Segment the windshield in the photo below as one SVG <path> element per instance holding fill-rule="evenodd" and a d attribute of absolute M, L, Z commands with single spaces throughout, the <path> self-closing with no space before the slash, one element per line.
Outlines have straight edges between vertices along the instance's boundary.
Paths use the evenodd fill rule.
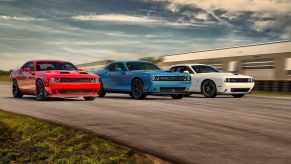
<path fill-rule="evenodd" d="M 196 73 L 207 73 L 220 72 L 218 70 L 210 66 L 204 65 L 196 65 L 192 66 L 192 67 Z"/>
<path fill-rule="evenodd" d="M 137 70 L 160 70 L 160 68 L 155 65 L 151 63 L 143 62 L 128 62 L 127 65 L 128 69 L 130 70 L 128 71 Z"/>
<path fill-rule="evenodd" d="M 49 61 L 47 62 L 37 62 L 36 66 L 37 70 L 37 71 L 54 70 L 77 70 L 77 68 L 72 64 L 68 62 L 63 62 Z"/>

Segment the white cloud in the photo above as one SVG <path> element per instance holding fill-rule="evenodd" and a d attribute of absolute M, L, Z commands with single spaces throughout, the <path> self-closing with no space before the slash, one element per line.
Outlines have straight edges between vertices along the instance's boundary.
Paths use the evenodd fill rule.
<path fill-rule="evenodd" d="M 291 11 L 291 4 L 290 0 L 222 0 L 224 1 L 216 0 L 202 0 L 204 1 L 198 0 L 170 0 L 172 1 L 164 0 L 151 0 L 154 1 L 163 2 L 167 2 L 169 3 L 168 8 L 172 11 L 177 11 L 179 10 L 179 6 L 186 6 L 188 5 L 201 8 L 208 11 L 209 10 L 214 10 L 221 9 L 227 11 L 231 11 L 235 12 L 240 11 L 261 12 L 264 12 L 278 14 L 289 14 Z"/>
<path fill-rule="evenodd" d="M 114 14 L 108 14 L 100 15 L 91 14 L 87 15 L 83 15 L 73 16 L 72 18 L 76 20 L 89 21 L 102 21 L 119 22 L 124 22 L 141 23 L 149 23 L 160 22 L 161 20 L 156 19 L 147 17 L 137 16 L 128 15 Z"/>
<path fill-rule="evenodd" d="M 27 17 L 23 17 L 9 16 L 1 15 L 0 18 L 0 20 L 8 20 L 23 21 L 42 21 L 46 19 L 40 18 Z"/>

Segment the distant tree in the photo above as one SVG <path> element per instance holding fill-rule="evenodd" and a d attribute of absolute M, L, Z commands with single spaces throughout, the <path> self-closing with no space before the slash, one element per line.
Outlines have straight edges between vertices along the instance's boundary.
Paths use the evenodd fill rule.
<path fill-rule="evenodd" d="M 141 60 L 151 62 L 156 64 L 163 61 L 162 57 L 157 58 L 151 57 L 143 57 L 138 59 Z"/>
<path fill-rule="evenodd" d="M 0 76 L 5 76 L 9 75 L 14 71 L 12 70 L 7 71 L 3 70 L 0 70 Z"/>

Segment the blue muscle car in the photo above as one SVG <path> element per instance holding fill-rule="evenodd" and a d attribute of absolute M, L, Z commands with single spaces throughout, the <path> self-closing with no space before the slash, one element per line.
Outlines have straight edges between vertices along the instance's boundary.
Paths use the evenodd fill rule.
<path fill-rule="evenodd" d="M 170 71 L 162 70 L 157 66 L 151 63 L 143 61 L 119 61 L 110 63 L 101 70 L 93 72 L 101 77 L 101 86 L 99 94 L 100 97 L 104 97 L 108 93 L 128 93 L 132 98 L 137 99 L 144 99 L 148 95 L 170 95 L 174 99 L 181 99 L 184 95 L 188 93 L 188 90 L 191 85 L 191 77 L 187 74 L 179 73 Z"/>

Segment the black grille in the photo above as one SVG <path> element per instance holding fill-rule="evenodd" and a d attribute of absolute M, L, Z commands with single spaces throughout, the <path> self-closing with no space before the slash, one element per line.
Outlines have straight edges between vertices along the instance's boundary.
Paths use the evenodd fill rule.
<path fill-rule="evenodd" d="M 184 81 L 185 77 L 183 76 L 159 76 L 159 81 Z"/>
<path fill-rule="evenodd" d="M 90 82 L 90 78 L 62 78 L 61 77 L 60 82 L 69 82 L 67 83 L 73 82 L 71 83 L 78 82 Z"/>
<path fill-rule="evenodd" d="M 248 92 L 250 88 L 231 88 L 231 92 Z"/>
<path fill-rule="evenodd" d="M 77 94 L 90 93 L 94 91 L 91 89 L 61 89 L 57 91 L 62 94 Z"/>
<path fill-rule="evenodd" d="M 185 92 L 185 89 L 187 88 L 183 87 L 161 87 L 160 90 L 160 92 L 175 93 L 181 92 Z"/>
<path fill-rule="evenodd" d="M 248 83 L 249 81 L 249 79 L 247 78 L 230 78 L 230 82 L 235 83 Z"/>

